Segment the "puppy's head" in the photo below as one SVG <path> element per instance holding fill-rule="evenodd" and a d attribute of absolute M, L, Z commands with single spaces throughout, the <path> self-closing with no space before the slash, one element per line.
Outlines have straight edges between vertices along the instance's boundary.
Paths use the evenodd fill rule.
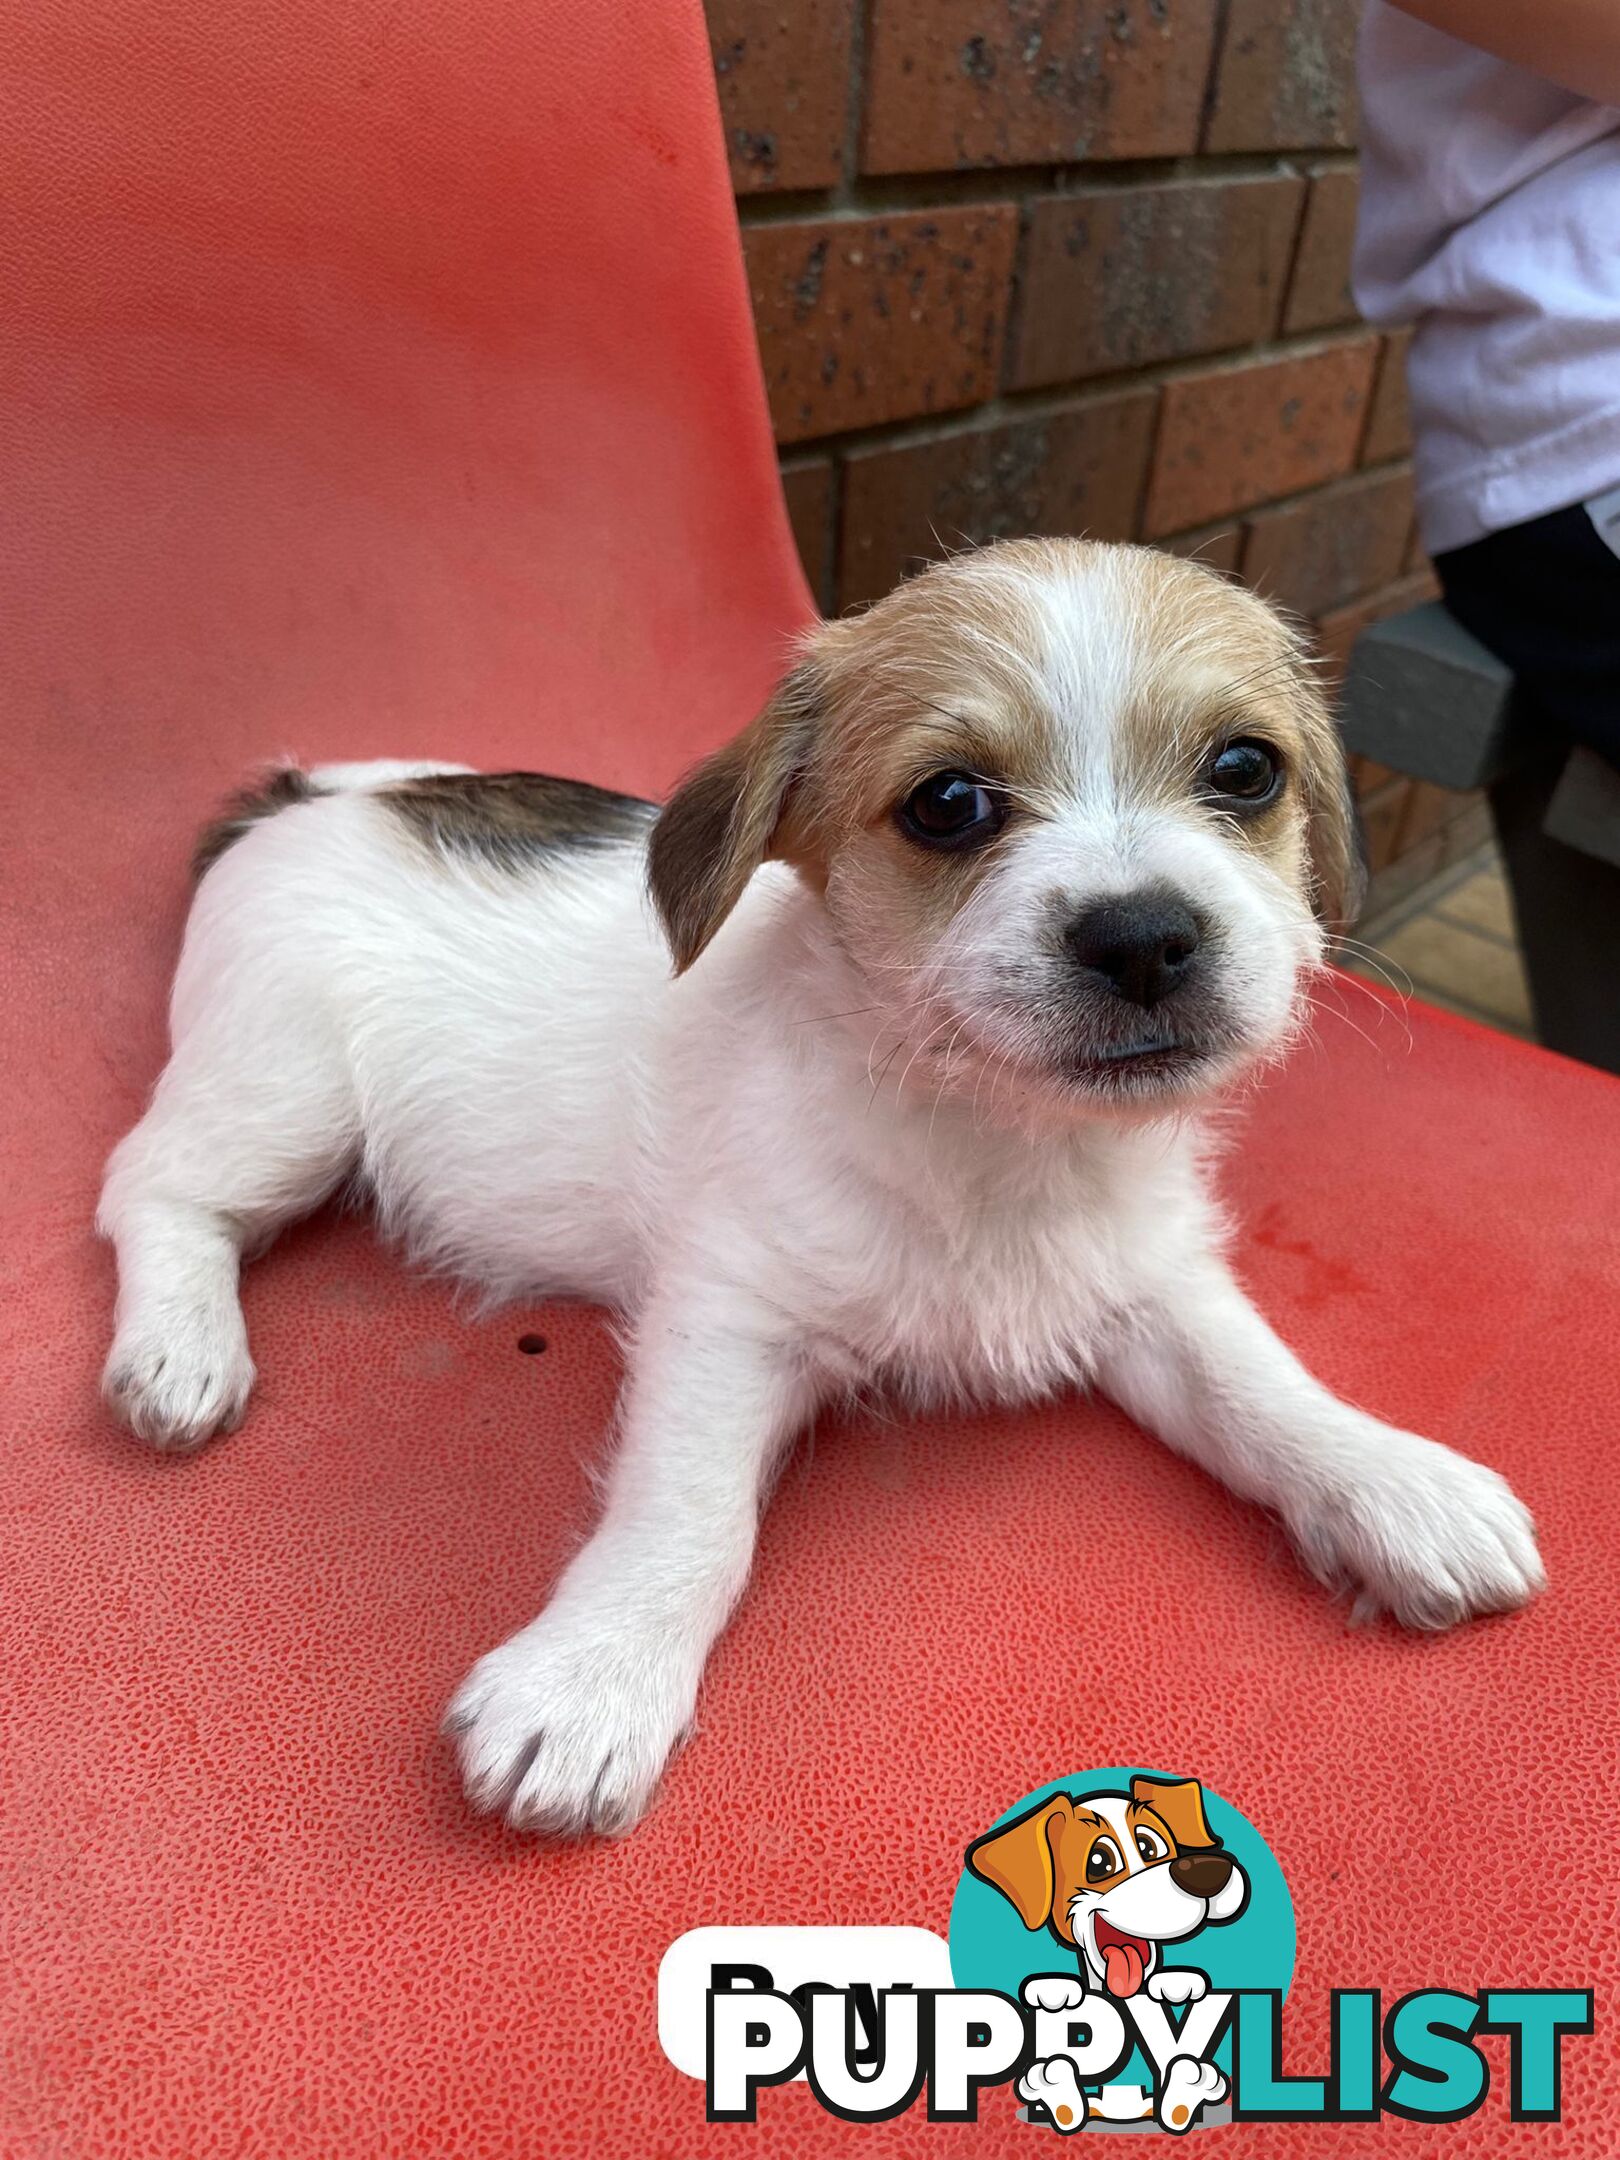
<path fill-rule="evenodd" d="M 820 626 L 766 710 L 744 734 L 697 769 L 666 806 L 651 840 L 651 882 L 679 970 L 696 961 L 766 857 L 790 861 L 821 894 L 834 938 L 918 1042 L 944 1046 L 945 1069 L 918 1061 L 931 1086 L 977 1085 L 992 1067 L 1021 1095 L 1106 1107 L 1170 1105 L 1218 1084 L 1286 1039 L 1297 1013 L 1303 974 L 1321 955 L 1321 924 L 1353 915 L 1359 878 L 1353 817 L 1338 737 L 1294 634 L 1268 606 L 1200 566 L 1140 548 L 1046 541 L 1003 544 L 930 569 L 861 616 Z"/>
<path fill-rule="evenodd" d="M 1121 1998 L 1133 1994 L 1159 1962 L 1159 1944 L 1186 1939 L 1205 1925 L 1234 1920 L 1247 1903 L 1247 1878 L 1209 1829 L 1197 1780 L 1164 1780 L 1138 1776 L 1128 1794 L 1059 1795 L 971 1846 L 966 1857 L 970 1870 L 1010 1900 L 1027 1929 L 1047 1928 L 1076 1952 L 1096 1983 Z"/>

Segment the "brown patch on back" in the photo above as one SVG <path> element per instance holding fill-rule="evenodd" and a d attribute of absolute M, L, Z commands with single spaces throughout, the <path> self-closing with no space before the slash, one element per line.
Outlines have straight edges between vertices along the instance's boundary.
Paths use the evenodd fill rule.
<path fill-rule="evenodd" d="M 655 812 L 647 801 L 574 780 L 527 772 L 422 775 L 376 792 L 376 800 L 387 806 L 423 844 L 436 851 L 477 859 L 505 870 L 522 870 L 559 852 L 595 848 L 642 838 Z"/>
<path fill-rule="evenodd" d="M 203 828 L 192 856 L 192 876 L 199 880 L 227 849 L 257 824 L 292 805 L 317 798 L 322 793 L 303 770 L 295 767 L 281 767 L 234 796 L 219 817 Z"/>

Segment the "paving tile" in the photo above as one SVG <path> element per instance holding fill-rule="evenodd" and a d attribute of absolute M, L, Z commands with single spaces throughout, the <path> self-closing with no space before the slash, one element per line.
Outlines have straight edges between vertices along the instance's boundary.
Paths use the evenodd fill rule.
<path fill-rule="evenodd" d="M 1457 928 L 1433 914 L 1420 914 L 1378 941 L 1380 953 L 1410 975 L 1419 996 L 1430 989 L 1481 1014 L 1498 1018 L 1519 1029 L 1532 1025 L 1529 995 L 1518 951 L 1471 931 Z"/>
<path fill-rule="evenodd" d="M 1437 903 L 1437 911 L 1448 920 L 1488 932 L 1510 944 L 1517 942 L 1517 929 L 1510 892 L 1504 875 L 1498 867 L 1480 871 L 1443 895 Z"/>

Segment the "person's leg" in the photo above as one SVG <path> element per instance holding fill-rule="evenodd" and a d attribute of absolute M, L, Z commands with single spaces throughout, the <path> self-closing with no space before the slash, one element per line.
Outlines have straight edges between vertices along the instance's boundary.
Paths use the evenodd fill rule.
<path fill-rule="evenodd" d="M 1582 742 L 1620 769 L 1620 560 L 1599 537 L 1585 509 L 1578 504 L 1435 557 L 1434 565 L 1450 612 L 1511 669 L 1530 707 L 1528 718 L 1536 730 L 1557 731 L 1560 747 Z"/>
<path fill-rule="evenodd" d="M 1620 1074 L 1620 868 L 1545 835 L 1541 825 L 1567 753 L 1562 748 L 1511 774 L 1489 790 L 1492 812 L 1513 897 L 1539 1040 L 1560 1053 Z"/>
<path fill-rule="evenodd" d="M 1620 562 L 1598 536 L 1583 507 L 1574 506 L 1435 558 L 1450 612 L 1515 672 L 1517 724 L 1532 752 L 1525 764 L 1491 787 L 1490 802 L 1515 905 L 1539 1037 L 1549 1048 L 1620 1073 L 1620 868 L 1544 835 L 1541 823 L 1572 743 L 1584 743 L 1620 768 Z"/>

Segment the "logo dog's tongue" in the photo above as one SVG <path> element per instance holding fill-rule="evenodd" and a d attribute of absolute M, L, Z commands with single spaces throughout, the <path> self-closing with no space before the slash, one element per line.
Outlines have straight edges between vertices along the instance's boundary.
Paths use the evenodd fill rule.
<path fill-rule="evenodd" d="M 1106 1988 L 1117 1998 L 1125 1998 L 1134 1994 L 1141 1985 L 1145 1968 L 1142 1953 L 1134 1941 L 1113 1940 L 1103 1946 Z"/>

